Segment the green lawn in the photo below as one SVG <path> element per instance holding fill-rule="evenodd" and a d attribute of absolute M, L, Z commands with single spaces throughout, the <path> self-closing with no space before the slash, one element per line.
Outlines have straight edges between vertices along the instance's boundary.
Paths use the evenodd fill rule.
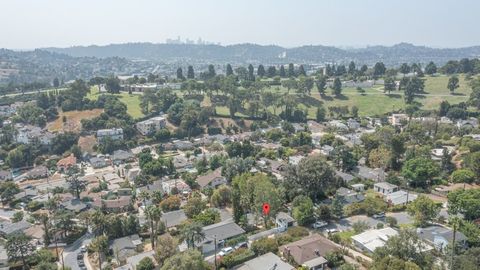
<path fill-rule="evenodd" d="M 127 105 L 127 113 L 134 118 L 134 119 L 143 117 L 145 115 L 141 112 L 140 105 L 140 96 L 138 95 L 129 94 L 125 92 L 123 92 L 119 94 L 115 94 L 115 96 L 119 97 L 120 101 Z M 91 100 L 97 100 L 99 95 L 100 95 L 99 90 L 97 86 L 92 86 L 89 94 L 87 94 L 87 98 Z"/>
<path fill-rule="evenodd" d="M 316 108 L 320 104 L 327 108 L 331 106 L 348 106 L 350 109 L 353 105 L 359 107 L 359 116 L 369 116 L 382 115 L 388 112 L 405 108 L 404 98 L 402 91 L 395 91 L 388 95 L 383 92 L 383 85 L 375 85 L 374 87 L 366 89 L 364 93 L 361 93 L 354 88 L 346 88 L 342 89 L 342 95 L 339 99 L 331 95 L 331 90 L 327 88 L 325 97 L 321 97 L 315 88 L 311 91 L 311 96 L 307 96 L 303 97 L 298 94 L 298 103 L 300 107 L 307 109 L 309 118 L 315 118 Z M 425 77 L 425 94 L 414 98 L 423 105 L 422 109 L 429 110 L 438 109 L 441 102 L 445 99 L 452 104 L 456 104 L 462 102 L 467 101 L 471 91 L 467 81 L 463 75 L 459 76 L 460 82 L 460 87 L 455 91 L 456 95 L 451 95 L 447 87 L 449 76 L 442 76 L 429 77 Z M 128 112 L 133 118 L 139 118 L 144 116 L 140 109 L 140 101 L 138 95 L 131 95 L 123 92 L 117 95 L 122 102 L 126 104 Z M 227 106 L 216 106 L 216 111 L 218 115 L 229 117 L 229 111 Z M 283 94 L 287 93 L 287 89 L 281 86 L 273 86 L 264 90 Z M 89 99 L 96 100 L 99 95 L 98 87 L 94 86 L 88 96 Z M 207 106 L 211 105 L 211 100 L 207 97 L 202 101 L 202 106 Z M 176 91 L 177 95 L 182 96 L 184 92 Z M 240 117 L 247 116 L 241 113 L 236 114 Z M 290 90 L 289 94 L 295 94 L 295 90 Z M 282 109 L 277 109 L 275 112 L 280 113 Z M 268 109 L 273 112 L 273 108 Z"/>

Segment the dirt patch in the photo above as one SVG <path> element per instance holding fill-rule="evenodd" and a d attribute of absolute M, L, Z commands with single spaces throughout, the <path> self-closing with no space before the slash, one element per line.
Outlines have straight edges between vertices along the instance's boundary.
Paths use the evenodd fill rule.
<path fill-rule="evenodd" d="M 96 143 L 96 139 L 95 136 L 91 135 L 89 136 L 81 136 L 78 141 L 78 144 L 82 152 L 86 152 L 91 153 L 95 152 L 93 148 L 94 147 Z"/>
<path fill-rule="evenodd" d="M 55 121 L 47 123 L 47 129 L 51 132 L 65 131 L 66 132 L 75 132 L 77 133 L 81 131 L 81 119 L 91 119 L 100 115 L 103 111 L 103 109 L 92 109 L 94 110 L 75 111 L 71 111 L 65 112 L 59 111 L 59 117 Z M 63 122 L 63 119 L 64 115 L 67 121 Z"/>

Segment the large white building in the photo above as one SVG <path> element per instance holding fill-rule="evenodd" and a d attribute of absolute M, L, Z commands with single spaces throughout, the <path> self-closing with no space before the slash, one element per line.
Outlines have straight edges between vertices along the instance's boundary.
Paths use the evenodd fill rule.
<path fill-rule="evenodd" d="M 141 134 L 144 135 L 148 135 L 153 133 L 161 129 L 166 127 L 166 121 L 165 117 L 161 116 L 157 116 L 137 123 L 136 127 Z"/>
<path fill-rule="evenodd" d="M 112 140 L 122 140 L 123 138 L 123 129 L 121 128 L 114 128 L 110 129 L 101 129 L 97 131 L 97 139 L 98 141 L 102 141 L 106 138 L 108 137 L 109 138 Z"/>

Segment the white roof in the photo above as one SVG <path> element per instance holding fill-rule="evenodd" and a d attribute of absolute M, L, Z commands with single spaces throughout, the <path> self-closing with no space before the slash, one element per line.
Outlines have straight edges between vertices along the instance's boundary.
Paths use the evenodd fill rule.
<path fill-rule="evenodd" d="M 379 229 L 369 230 L 357 235 L 353 236 L 352 239 L 361 244 L 370 251 L 372 252 L 378 247 L 379 247 L 383 246 L 388 239 L 392 236 L 398 235 L 397 231 L 389 227 L 381 229 Z"/>

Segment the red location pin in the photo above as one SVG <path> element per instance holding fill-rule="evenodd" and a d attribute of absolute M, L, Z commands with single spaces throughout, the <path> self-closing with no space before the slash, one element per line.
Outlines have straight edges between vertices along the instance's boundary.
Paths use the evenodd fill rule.
<path fill-rule="evenodd" d="M 263 213 L 264 215 L 268 215 L 270 211 L 270 205 L 268 203 L 264 203 L 262 209 L 263 207 Z"/>

